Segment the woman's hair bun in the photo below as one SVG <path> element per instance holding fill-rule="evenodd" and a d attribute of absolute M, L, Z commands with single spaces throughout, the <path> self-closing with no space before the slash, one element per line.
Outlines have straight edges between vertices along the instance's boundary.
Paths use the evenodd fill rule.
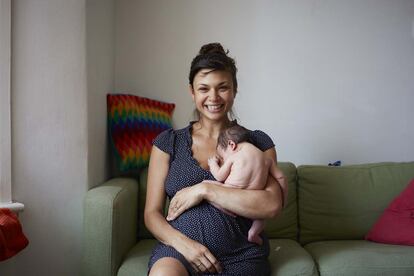
<path fill-rule="evenodd" d="M 234 93 L 237 93 L 237 80 L 236 76 L 237 70 L 234 59 L 228 56 L 229 51 L 224 49 L 220 43 L 215 42 L 206 44 L 201 47 L 197 56 L 192 59 L 189 77 L 189 84 L 193 86 L 194 79 L 196 75 L 200 70 L 205 69 L 211 69 L 210 72 L 216 70 L 226 71 L 230 73 L 232 77 L 233 83 Z"/>
<path fill-rule="evenodd" d="M 226 55 L 228 53 L 228 49 L 226 52 L 223 47 L 220 43 L 210 43 L 202 46 L 199 52 L 200 55 L 211 54 L 222 54 Z"/>

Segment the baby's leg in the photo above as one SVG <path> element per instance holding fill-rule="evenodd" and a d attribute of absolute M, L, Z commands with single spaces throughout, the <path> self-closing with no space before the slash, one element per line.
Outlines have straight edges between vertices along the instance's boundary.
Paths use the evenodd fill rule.
<path fill-rule="evenodd" d="M 272 164 L 270 167 L 270 172 L 272 176 L 276 179 L 279 184 L 281 188 L 282 193 L 283 207 L 285 207 L 287 203 L 288 189 L 287 181 L 283 173 L 276 165 L 273 161 L 272 159 Z"/>
<path fill-rule="evenodd" d="M 263 241 L 259 234 L 264 230 L 264 220 L 260 220 L 256 219 L 255 221 L 254 219 L 251 228 L 249 229 L 248 236 L 248 241 L 251 242 L 256 243 L 260 245 L 262 245 Z"/>

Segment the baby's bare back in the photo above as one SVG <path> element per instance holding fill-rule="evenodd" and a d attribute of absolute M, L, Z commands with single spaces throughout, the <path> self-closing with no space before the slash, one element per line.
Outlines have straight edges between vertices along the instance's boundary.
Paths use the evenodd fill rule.
<path fill-rule="evenodd" d="M 235 187 L 245 189 L 250 189 L 259 190 L 265 187 L 267 178 L 269 173 L 269 169 L 271 162 L 265 157 L 263 152 L 259 149 L 253 145 L 249 143 L 241 143 L 237 145 L 240 147 L 239 151 L 235 153 L 231 156 L 233 162 L 230 173 L 224 183 L 224 186 Z"/>

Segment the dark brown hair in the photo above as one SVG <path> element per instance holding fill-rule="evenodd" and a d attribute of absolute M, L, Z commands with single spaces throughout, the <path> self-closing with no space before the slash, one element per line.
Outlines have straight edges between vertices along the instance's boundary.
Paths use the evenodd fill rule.
<path fill-rule="evenodd" d="M 238 144 L 242 142 L 249 142 L 249 130 L 241 126 L 236 123 L 233 123 L 228 127 L 222 130 L 218 136 L 217 147 L 226 148 L 230 140 L 234 142 L 236 144 Z"/>
<path fill-rule="evenodd" d="M 235 60 L 227 55 L 229 51 L 225 51 L 223 47 L 220 43 L 210 43 L 202 46 L 197 56 L 192 60 L 189 77 L 189 84 L 193 86 L 194 77 L 200 70 L 205 69 L 212 69 L 212 71 L 219 70 L 226 71 L 230 73 L 232 77 L 233 84 L 235 95 L 237 92 L 237 76 L 236 78 L 237 70 Z"/>

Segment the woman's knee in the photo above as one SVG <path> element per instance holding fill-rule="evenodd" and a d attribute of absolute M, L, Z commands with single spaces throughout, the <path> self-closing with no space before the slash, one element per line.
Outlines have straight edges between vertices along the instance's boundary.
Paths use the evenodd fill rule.
<path fill-rule="evenodd" d="M 168 257 L 164 257 L 155 262 L 150 271 L 149 276 L 188 276 L 187 270 L 186 269 L 184 265 L 178 260 L 174 258 Z"/>

